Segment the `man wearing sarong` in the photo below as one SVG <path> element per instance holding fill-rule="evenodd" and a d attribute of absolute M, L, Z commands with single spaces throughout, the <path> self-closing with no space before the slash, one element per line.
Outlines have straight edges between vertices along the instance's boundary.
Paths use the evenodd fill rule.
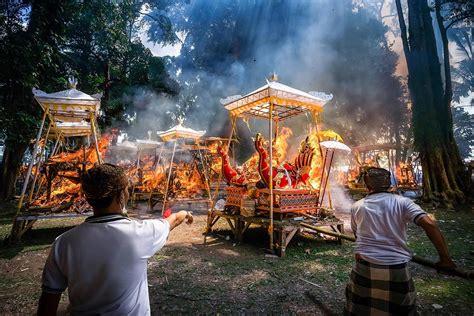
<path fill-rule="evenodd" d="M 57 238 L 52 246 L 43 271 L 42 284 L 42 292 L 38 308 L 38 315 L 56 315 L 58 305 L 62 293 L 68 288 L 69 303 L 68 312 L 73 315 L 150 315 L 147 276 L 147 260 L 164 246 L 171 230 L 185 221 L 190 225 L 193 220 L 192 215 L 184 210 L 163 219 L 137 221 L 124 216 L 124 210 L 129 196 L 128 189 L 128 180 L 122 168 L 109 164 L 102 164 L 87 170 L 82 178 L 82 190 L 87 200 L 94 210 L 94 215 L 86 219 L 84 223 L 68 231 Z"/>
<path fill-rule="evenodd" d="M 345 315 L 416 315 L 416 294 L 412 278 L 406 264 L 411 260 L 411 253 L 407 246 L 406 224 L 412 222 L 422 227 L 438 252 L 440 259 L 437 263 L 438 268 L 452 268 L 456 266 L 451 258 L 444 238 L 435 222 L 416 204 L 408 198 L 386 192 L 390 186 L 390 172 L 381 168 L 369 168 L 364 175 L 364 180 L 369 190 L 369 195 L 353 204 L 351 211 L 351 227 L 356 237 L 355 250 L 355 263 L 351 275 L 351 279 L 346 288 L 346 298 Z"/>

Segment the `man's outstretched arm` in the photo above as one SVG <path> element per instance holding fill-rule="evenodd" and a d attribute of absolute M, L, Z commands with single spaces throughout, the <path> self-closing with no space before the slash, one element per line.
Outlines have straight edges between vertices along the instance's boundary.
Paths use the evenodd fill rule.
<path fill-rule="evenodd" d="M 439 254 L 440 260 L 437 264 L 438 267 L 443 268 L 452 268 L 456 266 L 454 262 L 452 261 L 445 239 L 438 226 L 429 216 L 423 216 L 415 223 L 422 227 L 429 238 L 435 247 Z"/>
<path fill-rule="evenodd" d="M 170 226 L 170 230 L 172 230 L 176 227 L 180 225 L 185 219 L 187 224 L 192 224 L 193 220 L 193 218 L 192 214 L 186 211 L 179 211 L 179 212 L 172 214 L 167 218 L 165 219 L 169 222 Z"/>
<path fill-rule="evenodd" d="M 39 300 L 38 308 L 37 313 L 38 316 L 43 316 L 56 315 L 59 303 L 61 297 L 61 293 L 54 294 L 52 293 L 48 293 L 43 291 Z"/>

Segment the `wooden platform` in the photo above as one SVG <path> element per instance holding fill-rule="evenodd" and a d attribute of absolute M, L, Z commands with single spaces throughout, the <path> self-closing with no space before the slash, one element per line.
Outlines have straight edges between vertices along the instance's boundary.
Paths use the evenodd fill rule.
<path fill-rule="evenodd" d="M 288 245 L 292 239 L 296 234 L 304 229 L 308 230 L 310 229 L 302 227 L 300 223 L 304 222 L 317 227 L 329 227 L 334 231 L 343 234 L 344 232 L 344 222 L 336 218 L 333 220 L 318 220 L 299 217 L 292 218 L 273 221 L 274 231 L 274 243 L 273 247 L 279 256 L 284 256 Z M 270 225 L 270 219 L 267 217 L 247 217 L 236 214 L 225 213 L 224 211 L 216 210 L 209 210 L 207 218 L 206 235 L 212 233 L 212 228 L 220 218 L 226 221 L 230 227 L 236 241 L 241 242 L 246 231 L 252 224 L 260 226 L 268 229 Z M 337 243 L 342 244 L 342 239 L 338 238 Z"/>
<path fill-rule="evenodd" d="M 10 242 L 16 242 L 20 241 L 24 233 L 33 227 L 34 223 L 38 220 L 58 219 L 71 218 L 86 217 L 94 215 L 92 212 L 86 212 L 84 213 L 52 213 L 48 214 L 42 213 L 20 213 L 14 220 L 10 238 Z"/>

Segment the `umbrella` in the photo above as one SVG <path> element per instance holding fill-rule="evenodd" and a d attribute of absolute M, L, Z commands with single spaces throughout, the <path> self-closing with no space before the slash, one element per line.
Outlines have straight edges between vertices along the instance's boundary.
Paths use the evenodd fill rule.
<path fill-rule="evenodd" d="M 335 141 L 324 141 L 320 143 L 321 147 L 328 149 L 332 149 L 341 151 L 350 152 L 351 152 L 351 150 L 348 146 L 343 143 Z"/>
<path fill-rule="evenodd" d="M 351 149 L 346 145 L 340 142 L 334 141 L 324 141 L 320 143 L 320 146 L 326 149 L 326 155 L 324 156 L 323 169 L 323 175 L 321 178 L 320 189 L 320 205 L 322 205 L 326 189 L 327 184 L 329 179 L 329 175 L 331 170 L 332 163 L 334 156 L 335 151 L 347 152 L 351 152 Z M 327 160 L 329 164 L 327 167 L 327 173 L 326 168 Z M 329 158 L 327 157 L 330 152 Z M 322 193 L 321 191 L 322 186 Z"/>

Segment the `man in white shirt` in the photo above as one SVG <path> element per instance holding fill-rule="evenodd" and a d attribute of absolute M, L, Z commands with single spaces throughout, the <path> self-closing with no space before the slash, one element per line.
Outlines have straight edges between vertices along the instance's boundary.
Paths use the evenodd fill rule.
<path fill-rule="evenodd" d="M 423 228 L 437 250 L 441 260 L 436 264 L 440 268 L 449 268 L 456 267 L 449 254 L 445 240 L 437 225 L 419 206 L 410 199 L 386 192 L 390 186 L 390 172 L 381 168 L 369 168 L 364 176 L 364 180 L 369 190 L 369 195 L 353 204 L 351 211 L 351 226 L 356 237 L 355 250 L 355 257 L 356 261 L 351 274 L 351 279 L 346 289 L 346 298 L 345 315 L 416 315 L 416 293 L 412 279 L 406 263 L 411 260 L 412 255 L 407 246 L 406 224 L 412 222 Z"/>
<path fill-rule="evenodd" d="M 122 168 L 109 164 L 101 164 L 85 172 L 82 181 L 82 189 L 87 200 L 94 210 L 94 214 L 83 223 L 58 237 L 53 244 L 44 268 L 42 282 L 42 292 L 38 308 L 38 315 L 55 315 L 62 292 L 68 289 L 70 303 L 67 311 L 74 315 L 150 315 L 150 310 L 147 279 L 147 260 L 163 247 L 171 230 L 185 221 L 190 225 L 193 220 L 192 214 L 184 211 L 173 214 L 166 219 L 137 221 L 122 215 L 129 196 L 128 189 L 128 180 Z"/>

